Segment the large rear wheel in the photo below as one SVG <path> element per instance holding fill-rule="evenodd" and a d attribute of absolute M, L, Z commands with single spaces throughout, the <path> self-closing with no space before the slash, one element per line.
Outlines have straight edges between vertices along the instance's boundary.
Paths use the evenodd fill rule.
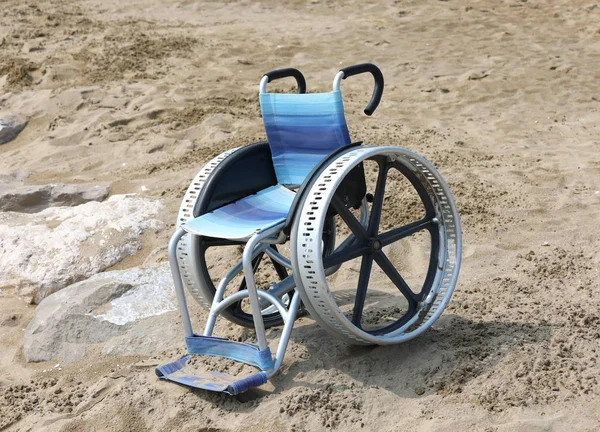
<path fill-rule="evenodd" d="M 291 252 L 295 279 L 305 305 L 312 317 L 334 335 L 353 344 L 391 344 L 406 341 L 418 335 L 434 323 L 447 305 L 456 284 L 460 266 L 461 248 L 460 222 L 453 198 L 443 178 L 427 160 L 403 148 L 362 146 L 343 153 L 322 170 L 302 203 L 291 234 Z M 366 224 L 359 221 L 358 210 L 346 205 L 342 192 L 344 179 L 360 164 L 364 168 L 367 190 L 368 220 Z M 323 259 L 321 238 L 325 221 L 335 213 L 336 236 L 339 247 Z M 330 269 L 340 267 L 333 275 Z"/>

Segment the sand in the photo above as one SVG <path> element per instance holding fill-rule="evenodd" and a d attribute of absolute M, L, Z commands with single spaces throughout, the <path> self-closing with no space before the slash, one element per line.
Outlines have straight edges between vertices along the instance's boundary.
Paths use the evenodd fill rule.
<path fill-rule="evenodd" d="M 422 154 L 437 166 L 455 194 L 463 224 L 464 245 L 462 274 L 452 303 L 438 324 L 420 338 L 399 346 L 358 348 L 333 340 L 308 317 L 297 322 L 281 373 L 263 388 L 235 397 L 192 391 L 156 380 L 153 367 L 183 354 L 183 341 L 165 341 L 165 354 L 157 358 L 93 357 L 72 365 L 26 364 L 22 354 L 23 330 L 33 315 L 33 307 L 14 297 L 0 297 L 0 430 L 89 431 L 199 430 L 206 431 L 412 430 L 417 431 L 600 431 L 600 397 L 598 356 L 600 289 L 600 127 L 600 6 L 589 0 L 428 1 L 240 1 L 207 3 L 187 0 L 81 1 L 0 0 L 0 103 L 0 109 L 28 116 L 29 124 L 17 139 L 0 147 L 0 173 L 26 175 L 29 184 L 68 183 L 111 184 L 111 194 L 134 193 L 162 199 L 164 231 L 143 237 L 143 250 L 113 267 L 126 268 L 141 264 L 153 249 L 166 246 L 185 187 L 206 160 L 222 151 L 264 138 L 257 102 L 257 85 L 264 71 L 292 65 L 304 71 L 310 91 L 327 90 L 338 68 L 368 60 L 380 66 L 387 82 L 381 106 L 371 119 L 361 113 L 372 89 L 368 77 L 345 80 L 342 88 L 352 136 L 371 144 L 399 145 Z M 221 321 L 218 334 L 243 339 L 246 331 Z M 164 325 L 180 326 L 176 313 L 163 314 Z M 194 304 L 194 319 L 201 321 L 206 315 Z M 290 82 L 274 87 L 290 91 Z"/>

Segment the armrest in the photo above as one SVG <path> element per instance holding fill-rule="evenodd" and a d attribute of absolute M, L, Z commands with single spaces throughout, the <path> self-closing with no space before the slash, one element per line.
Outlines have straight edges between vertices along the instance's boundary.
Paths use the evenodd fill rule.
<path fill-rule="evenodd" d="M 206 181 L 201 194 L 194 208 L 194 216 L 197 217 L 264 189 L 277 184 L 277 180 L 272 161 L 271 153 L 268 142 L 264 141 L 248 145 L 234 152 L 217 166 Z"/>

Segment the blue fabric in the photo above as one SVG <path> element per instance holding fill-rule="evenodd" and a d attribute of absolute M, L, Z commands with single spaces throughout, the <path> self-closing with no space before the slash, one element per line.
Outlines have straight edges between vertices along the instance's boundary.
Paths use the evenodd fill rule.
<path fill-rule="evenodd" d="M 188 355 L 180 359 L 156 368 L 156 373 L 159 378 L 178 383 L 190 387 L 232 394 L 237 394 L 245 391 L 250 388 L 259 386 L 267 382 L 267 374 L 263 371 L 272 369 L 274 365 L 270 349 L 261 350 L 254 344 L 234 342 L 220 337 L 193 335 L 195 336 L 185 338 L 187 347 Z M 239 379 L 220 372 L 208 371 L 202 372 L 185 370 L 187 363 L 193 354 L 197 354 L 227 358 L 260 368 L 261 371 L 244 378 Z"/>
<path fill-rule="evenodd" d="M 163 377 L 174 373 L 182 369 L 188 360 L 190 356 L 186 356 L 178 360 L 167 364 L 156 367 L 155 371 L 158 377 L 162 378 Z"/>
<path fill-rule="evenodd" d="M 227 391 L 231 394 L 238 394 L 244 392 L 250 388 L 257 387 L 266 383 L 268 379 L 267 374 L 263 372 L 259 372 L 249 376 L 240 380 L 234 382 L 230 384 Z"/>
<path fill-rule="evenodd" d="M 260 372 L 241 379 L 237 379 L 226 374 L 217 372 L 187 373 L 186 365 L 191 356 L 186 356 L 176 361 L 156 367 L 156 375 L 161 379 L 178 383 L 189 387 L 227 393 L 233 395 L 241 393 L 253 387 L 256 387 L 266 383 L 268 378 L 266 373 Z"/>
<path fill-rule="evenodd" d="M 261 351 L 256 345 L 248 343 L 241 343 L 222 338 L 211 336 L 202 336 L 194 335 L 193 337 L 185 337 L 188 354 L 198 354 L 228 358 L 237 361 L 245 363 L 259 368 L 264 371 L 273 368 L 273 360 L 269 347 Z"/>
<path fill-rule="evenodd" d="M 246 240 L 257 231 L 261 231 L 284 221 L 288 215 L 295 193 L 281 185 L 276 185 L 217 209 L 185 223 L 182 227 L 185 231 L 196 235 L 235 240 Z"/>
<path fill-rule="evenodd" d="M 272 155 L 276 175 L 279 183 L 285 185 L 300 185 L 315 165 L 336 149 L 351 143 L 344 113 L 341 91 L 336 92 L 313 94 L 279 94 L 263 93 L 259 95 L 263 120 Z"/>

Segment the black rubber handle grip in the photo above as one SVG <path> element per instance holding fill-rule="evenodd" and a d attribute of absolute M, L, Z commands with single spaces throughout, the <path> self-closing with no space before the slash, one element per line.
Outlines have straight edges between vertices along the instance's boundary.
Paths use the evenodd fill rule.
<path fill-rule="evenodd" d="M 382 72 L 377 66 L 371 63 L 360 64 L 351 66 L 339 70 L 344 73 L 343 80 L 351 76 L 364 73 L 370 73 L 374 76 L 375 85 L 372 97 L 364 111 L 366 115 L 371 116 L 380 103 L 384 87 L 384 81 Z"/>
<path fill-rule="evenodd" d="M 278 79 L 289 77 L 295 77 L 298 87 L 298 93 L 303 94 L 306 92 L 306 82 L 304 77 L 302 73 L 298 70 L 294 68 L 286 68 L 273 71 L 263 74 L 268 77 L 268 82 Z"/>

